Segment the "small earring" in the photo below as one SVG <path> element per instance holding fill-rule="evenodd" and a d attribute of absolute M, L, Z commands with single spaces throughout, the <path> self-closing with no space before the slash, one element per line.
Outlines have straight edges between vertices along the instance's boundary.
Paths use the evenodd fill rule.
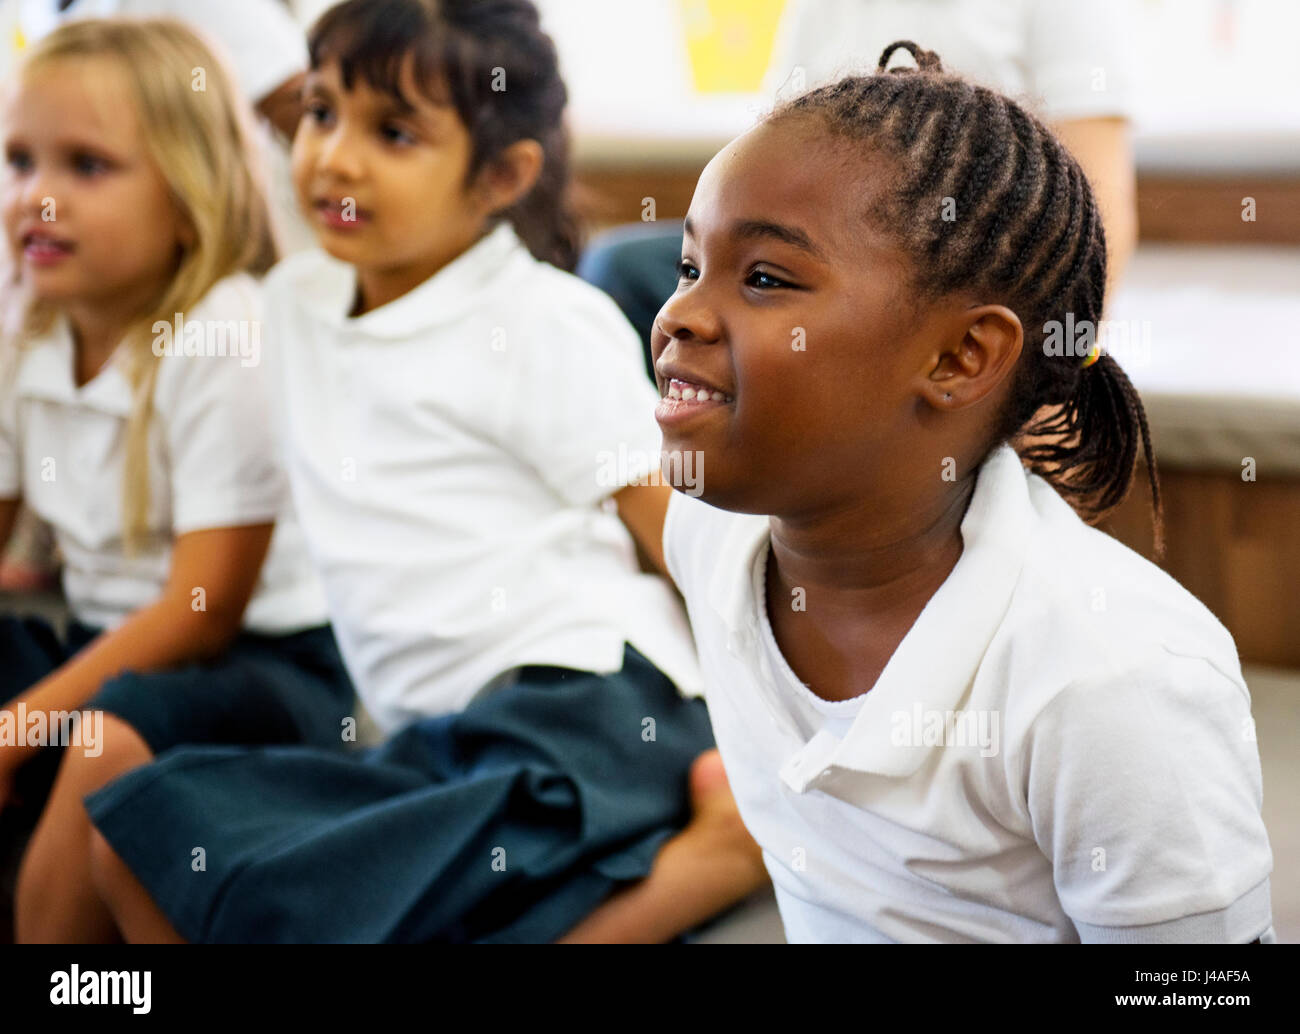
<path fill-rule="evenodd" d="M 949 393 L 945 393 L 943 397 L 945 402 L 951 402 L 953 396 Z"/>

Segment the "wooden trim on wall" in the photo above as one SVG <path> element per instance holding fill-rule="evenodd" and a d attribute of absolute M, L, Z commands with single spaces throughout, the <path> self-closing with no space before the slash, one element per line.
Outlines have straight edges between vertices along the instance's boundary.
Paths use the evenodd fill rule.
<path fill-rule="evenodd" d="M 1230 177 L 1201 177 L 1165 174 L 1141 174 L 1138 180 L 1138 210 L 1139 232 L 1142 240 L 1185 243 L 1300 244 L 1300 176 L 1285 178 L 1246 174 Z M 1246 197 L 1254 200 L 1254 221 L 1242 219 Z"/>
<path fill-rule="evenodd" d="M 1248 174 L 1229 177 L 1209 177 L 1184 174 L 1143 173 L 1138 176 L 1137 193 L 1139 231 L 1142 241 L 1235 244 L 1300 244 L 1300 175 L 1285 177 Z M 582 219 L 595 230 L 613 224 L 642 222 L 643 198 L 654 198 L 657 220 L 680 219 L 686 214 L 702 164 L 590 165 L 578 169 L 575 201 Z M 1242 220 L 1243 200 L 1248 197 L 1255 198 L 1255 221 Z"/>
<path fill-rule="evenodd" d="M 574 202 L 580 219 L 588 226 L 596 229 L 608 226 L 642 221 L 643 198 L 654 198 L 656 220 L 682 219 L 687 212 L 701 168 L 672 166 L 646 168 L 601 166 L 594 168 L 580 168 L 576 175 Z"/>
<path fill-rule="evenodd" d="M 1238 473 L 1160 469 L 1165 519 L 1166 557 L 1161 566 L 1214 613 L 1233 635 L 1242 661 L 1300 669 L 1300 502 L 1300 479 L 1244 482 Z M 1101 526 L 1131 548 L 1151 559 L 1153 540 L 1149 493 L 1144 465 L 1139 465 L 1130 496 Z"/>

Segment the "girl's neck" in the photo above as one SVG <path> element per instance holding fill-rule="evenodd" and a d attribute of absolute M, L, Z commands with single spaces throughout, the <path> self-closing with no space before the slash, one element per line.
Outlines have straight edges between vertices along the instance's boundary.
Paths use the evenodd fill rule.
<path fill-rule="evenodd" d="M 490 230 L 485 226 L 477 229 L 476 235 L 464 240 L 451 242 L 435 252 L 430 253 L 419 260 L 401 266 L 380 268 L 357 266 L 356 293 L 349 316 L 355 318 L 391 303 L 424 283 L 483 239 Z"/>
<path fill-rule="evenodd" d="M 448 260 L 393 270 L 357 269 L 356 295 L 349 316 L 358 317 L 393 302 L 419 286 L 445 267 Z"/>
<path fill-rule="evenodd" d="M 93 325 L 80 321 L 69 312 L 69 317 L 74 345 L 74 379 L 77 387 L 82 387 L 94 378 L 106 364 L 113 354 L 125 331 L 125 327 L 101 323 Z"/>
<path fill-rule="evenodd" d="M 81 387 L 94 378 L 112 356 L 133 322 L 146 310 L 139 298 L 129 296 L 110 303 L 100 301 L 67 304 L 64 309 L 69 322 L 74 344 L 74 374 L 76 386 Z"/>
<path fill-rule="evenodd" d="M 803 587 L 805 594 L 839 610 L 866 616 L 912 611 L 926 602 L 955 566 L 963 550 L 960 527 L 974 488 L 973 475 L 961 483 L 946 485 L 947 493 L 899 509 L 892 518 L 879 506 L 865 504 L 833 514 L 803 519 L 771 518 L 772 551 L 776 564 L 778 582 L 787 597 L 794 588 Z"/>

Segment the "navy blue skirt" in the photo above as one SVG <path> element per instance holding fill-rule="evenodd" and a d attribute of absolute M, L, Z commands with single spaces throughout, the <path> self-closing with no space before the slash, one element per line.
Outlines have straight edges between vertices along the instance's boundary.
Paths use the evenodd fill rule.
<path fill-rule="evenodd" d="M 156 755 L 180 744 L 307 744 L 344 751 L 343 720 L 355 714 L 355 695 L 329 625 L 280 636 L 244 632 L 216 659 L 151 673 L 126 672 L 107 681 L 84 708 L 102 710 L 130 723 Z M 71 621 L 62 639 L 48 622 L 35 618 L 0 617 L 0 703 L 7 703 L 62 665 L 100 634 L 100 630 Z M 57 774 L 64 746 L 45 746 L 24 763 L 15 774 L 15 794 L 23 803 L 0 810 L 0 926 L 5 926 L 19 862 L 43 810 Z"/>
<path fill-rule="evenodd" d="M 544 666 L 523 667 L 517 682 L 477 698 L 462 712 L 413 723 L 376 748 L 348 753 L 302 748 L 179 748 L 86 798 L 91 819 L 184 937 L 195 942 L 237 943 L 444 942 L 546 942 L 566 934 L 623 883 L 647 876 L 656 852 L 690 817 L 688 772 L 694 758 L 714 745 L 704 701 L 682 698 L 668 678 L 629 646 L 622 671 L 608 675 Z"/>
<path fill-rule="evenodd" d="M 264 635 L 243 631 L 218 658 L 145 674 L 129 670 L 107 681 L 82 708 L 104 710 L 131 724 L 155 754 L 184 743 L 344 745 L 342 720 L 355 712 L 355 694 L 328 624 L 285 635 Z M 48 623 L 38 618 L 0 617 L 0 702 L 11 701 L 66 662 L 102 632 L 72 620 L 62 640 Z M 57 758 L 57 750 L 44 750 L 40 754 Z"/>

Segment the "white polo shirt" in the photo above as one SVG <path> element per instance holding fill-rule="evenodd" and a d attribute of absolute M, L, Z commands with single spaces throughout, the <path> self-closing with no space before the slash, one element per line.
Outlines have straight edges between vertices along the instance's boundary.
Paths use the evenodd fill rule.
<path fill-rule="evenodd" d="M 684 611 L 665 579 L 640 573 L 629 533 L 601 503 L 643 469 L 657 469 L 662 437 L 652 416 L 657 394 L 645 375 L 637 335 L 607 295 L 567 273 L 533 259 L 509 225 L 503 223 L 424 283 L 381 308 L 352 319 L 356 270 L 318 250 L 291 256 L 267 280 L 268 339 L 283 362 L 294 496 L 313 556 L 322 574 L 337 637 L 358 692 L 380 726 L 388 731 L 418 717 L 454 711 L 522 664 L 548 664 L 602 673 L 621 670 L 625 640 L 637 648 L 685 693 L 699 695 L 700 679 Z"/>
<path fill-rule="evenodd" d="M 796 942 L 1170 942 L 1271 940 L 1270 848 L 1261 816 L 1261 773 L 1247 693 L 1230 635 L 1200 602 L 1155 566 L 1081 520 L 1043 479 L 1025 472 L 1012 448 L 1003 445 L 986 460 L 961 528 L 964 552 L 868 692 L 848 702 L 823 702 L 799 682 L 778 650 L 766 614 L 765 573 L 771 539 L 767 517 L 732 514 L 675 494 L 664 533 L 668 562 L 688 605 L 699 648 L 713 728 L 743 819 L 764 852 L 789 940 Z"/>
<path fill-rule="evenodd" d="M 63 586 L 71 612 L 81 623 L 112 629 L 134 611 L 157 600 L 168 578 L 174 537 L 193 531 L 277 521 L 271 545 L 242 622 L 246 630 L 279 635 L 326 623 L 325 600 L 292 515 L 270 408 L 269 371 L 261 362 L 260 288 L 249 275 L 237 275 L 218 282 L 184 319 L 181 328 L 234 327 L 224 338 L 204 333 L 204 340 L 238 354 L 162 356 L 156 382 L 149 431 L 149 536 L 133 557 L 126 554 L 123 538 L 123 488 L 126 428 L 133 404 L 119 351 L 95 377 L 79 388 L 74 381 L 74 345 L 66 320 L 60 318 L 50 333 L 10 354 L 0 377 L 0 498 L 19 498 L 52 527 L 63 562 Z"/>

